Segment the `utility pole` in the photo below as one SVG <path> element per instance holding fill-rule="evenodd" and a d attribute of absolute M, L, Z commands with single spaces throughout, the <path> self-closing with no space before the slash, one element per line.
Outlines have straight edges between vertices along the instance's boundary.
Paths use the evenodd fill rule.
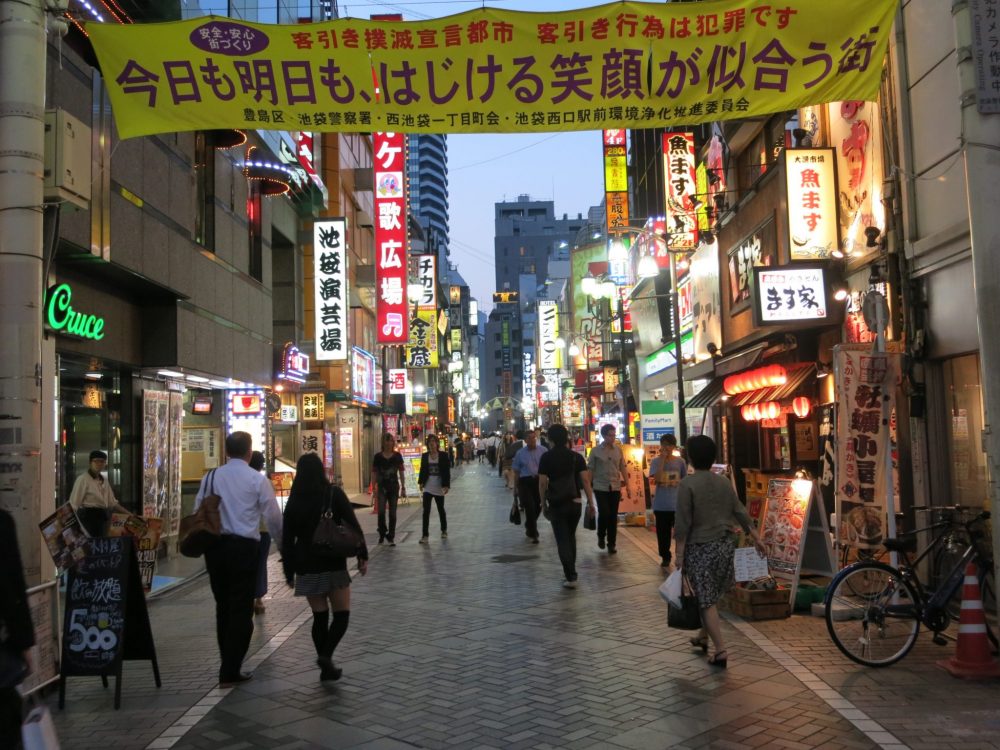
<path fill-rule="evenodd" d="M 992 540 L 994 565 L 1000 562 L 1000 536 L 997 532 L 1000 515 L 1000 387 L 1000 341 L 993 326 L 1000 317 L 1000 277 L 995 266 L 1000 253 L 1000 223 L 997 219 L 995 194 L 1000 165 L 1000 114 L 982 114 L 978 109 L 975 47 L 973 43 L 973 21 L 971 4 L 961 0 L 952 4 L 956 44 L 961 113 L 962 153 L 964 164 L 979 338 L 982 391 L 985 418 L 982 440 L 988 466 L 990 506 L 993 522 Z"/>
<path fill-rule="evenodd" d="M 41 580 L 39 523 L 41 472 L 41 356 L 42 322 L 44 133 L 46 37 L 44 0 L 0 0 L 0 107 L 0 467 L 0 506 L 11 512 L 17 522 L 20 549 L 29 586 Z"/>

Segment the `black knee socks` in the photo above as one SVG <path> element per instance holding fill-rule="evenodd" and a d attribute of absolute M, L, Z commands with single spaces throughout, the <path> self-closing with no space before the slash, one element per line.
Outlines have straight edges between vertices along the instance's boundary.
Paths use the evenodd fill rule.
<path fill-rule="evenodd" d="M 329 610 L 313 611 L 313 621 L 311 633 L 317 655 L 323 656 L 325 643 L 327 639 L 327 631 L 329 619 Z"/>
<path fill-rule="evenodd" d="M 350 613 L 349 609 L 341 611 L 334 611 L 323 655 L 329 658 L 332 656 L 337 646 L 348 628 Z"/>

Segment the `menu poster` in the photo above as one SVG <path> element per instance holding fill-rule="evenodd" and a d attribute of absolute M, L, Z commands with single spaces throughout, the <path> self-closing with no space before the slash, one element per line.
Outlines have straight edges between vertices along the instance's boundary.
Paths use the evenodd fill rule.
<path fill-rule="evenodd" d="M 405 486 L 410 495 L 404 502 L 407 502 L 409 498 L 419 497 L 417 481 L 422 454 L 422 448 L 419 446 L 402 446 L 398 449 L 403 459 L 404 466 Z"/>
<path fill-rule="evenodd" d="M 644 463 L 644 454 L 642 450 L 628 446 L 621 446 L 624 453 L 626 468 L 627 484 L 625 488 L 628 492 L 623 492 L 619 506 L 619 513 L 644 513 L 646 509 L 647 478 L 643 469 Z"/>
<path fill-rule="evenodd" d="M 68 570 L 86 557 L 90 538 L 83 529 L 71 505 L 67 502 L 56 509 L 54 513 L 39 524 L 40 529 L 49 551 L 57 568 L 61 571 Z"/>
<path fill-rule="evenodd" d="M 767 502 L 763 528 L 761 534 L 763 541 L 768 550 L 768 560 L 772 571 L 792 575 L 797 571 L 801 555 L 801 546 L 806 515 L 813 483 L 804 480 L 782 479 L 771 479 L 768 483 Z"/>
<path fill-rule="evenodd" d="M 58 580 L 53 580 L 27 590 L 27 599 L 35 637 L 35 644 L 31 650 L 32 671 L 17 688 L 22 695 L 27 695 L 57 679 L 59 675 L 58 662 L 59 651 L 58 630 Z"/>
<path fill-rule="evenodd" d="M 149 593 L 152 588 L 152 583 L 156 564 L 159 542 L 163 527 L 163 520 L 159 518 L 142 518 L 126 514 L 114 513 L 111 517 L 111 523 L 108 534 L 111 538 L 129 535 L 135 539 L 139 570 L 144 592 Z"/>
<path fill-rule="evenodd" d="M 734 565 L 735 581 L 740 582 L 752 581 L 769 575 L 767 558 L 760 556 L 754 548 L 746 547 L 735 550 L 734 557 Z"/>

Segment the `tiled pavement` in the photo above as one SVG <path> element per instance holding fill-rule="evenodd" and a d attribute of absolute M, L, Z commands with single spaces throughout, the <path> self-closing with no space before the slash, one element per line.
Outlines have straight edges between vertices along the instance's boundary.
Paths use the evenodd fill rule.
<path fill-rule="evenodd" d="M 147 664 L 127 663 L 122 708 L 116 712 L 98 680 L 71 680 L 66 711 L 53 710 L 63 746 L 78 750 L 116 748 L 335 748 L 373 750 L 413 748 L 754 748 L 1000 748 L 1000 683 L 978 684 L 954 680 L 932 663 L 950 653 L 923 638 L 909 658 L 889 669 L 869 671 L 842 658 L 829 641 L 822 620 L 797 616 L 785 621 L 749 623 L 729 618 L 730 669 L 715 672 L 687 646 L 688 634 L 665 628 L 665 608 L 655 590 L 661 578 L 655 555 L 655 535 L 643 529 L 626 529 L 615 558 L 598 551 L 589 532 L 578 531 L 580 586 L 575 592 L 561 589 L 560 564 L 546 523 L 540 546 L 527 544 L 522 529 L 506 523 L 510 500 L 495 475 L 475 465 L 458 469 L 448 501 L 449 539 L 441 540 L 432 514 L 431 545 L 418 545 L 420 521 L 416 503 L 401 507 L 399 547 L 374 547 L 369 576 L 354 579 L 351 626 L 336 655 L 345 677 L 329 686 L 319 684 L 304 601 L 292 598 L 283 584 L 273 587 L 266 614 L 258 617 L 249 666 L 256 668 L 255 680 L 233 690 L 217 690 L 212 600 L 204 578 L 150 604 L 165 686 L 156 690 Z M 362 525 L 374 531 L 374 516 L 361 510 Z"/>

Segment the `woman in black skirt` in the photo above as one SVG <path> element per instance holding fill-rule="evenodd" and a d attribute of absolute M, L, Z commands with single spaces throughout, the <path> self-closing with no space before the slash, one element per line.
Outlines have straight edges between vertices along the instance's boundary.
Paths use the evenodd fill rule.
<path fill-rule="evenodd" d="M 343 671 L 335 666 L 332 659 L 334 651 L 347 630 L 350 614 L 350 590 L 351 578 L 347 571 L 347 558 L 321 558 L 311 552 L 312 541 L 324 507 L 331 501 L 334 519 L 352 528 L 361 541 L 358 551 L 358 570 L 363 575 L 367 573 L 368 553 L 362 530 L 347 496 L 339 487 L 331 486 L 326 478 L 321 460 L 316 454 L 306 453 L 300 457 L 284 514 L 282 560 L 287 584 L 294 587 L 296 596 L 306 596 L 313 613 L 312 636 L 323 681 L 338 680 Z"/>

